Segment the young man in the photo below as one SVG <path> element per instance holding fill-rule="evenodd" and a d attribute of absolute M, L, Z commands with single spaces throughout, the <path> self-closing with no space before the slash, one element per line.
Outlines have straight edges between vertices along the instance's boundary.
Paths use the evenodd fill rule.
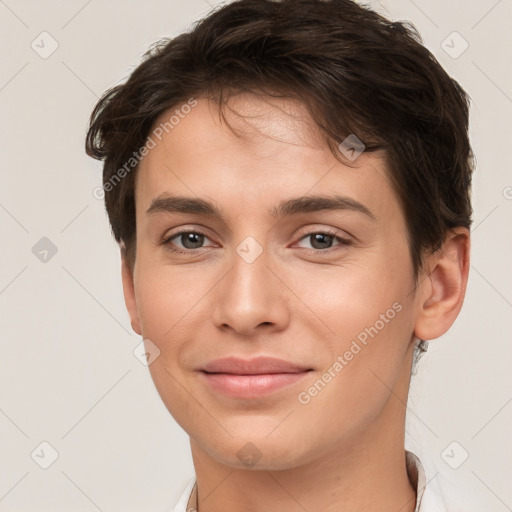
<path fill-rule="evenodd" d="M 468 139 L 468 100 L 460 86 L 446 74 L 410 27 L 389 21 L 350 0 L 238 0 L 215 11 L 188 32 L 154 47 L 126 83 L 109 90 L 94 109 L 87 139 L 87 153 L 104 161 L 105 202 L 114 235 L 121 247 L 124 294 L 134 331 L 143 337 L 152 378 L 169 412 L 189 435 L 196 474 L 174 510 L 208 512 L 330 511 L 431 512 L 444 510 L 435 487 L 427 485 L 419 458 L 404 449 L 405 414 L 412 364 L 425 342 L 445 334 L 461 310 L 468 276 L 472 154 Z"/>

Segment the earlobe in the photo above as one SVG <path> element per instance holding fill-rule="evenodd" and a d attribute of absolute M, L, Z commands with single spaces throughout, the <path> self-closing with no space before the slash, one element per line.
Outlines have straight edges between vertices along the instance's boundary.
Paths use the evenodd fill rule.
<path fill-rule="evenodd" d="M 470 239 L 468 230 L 464 228 L 458 228 L 448 234 L 441 249 L 427 259 L 428 274 L 419 279 L 422 280 L 418 290 L 419 310 L 415 325 L 415 334 L 419 339 L 431 340 L 443 335 L 452 325 L 460 312 L 466 291 L 469 269 Z"/>
<path fill-rule="evenodd" d="M 122 270 L 122 279 L 124 298 L 131 322 L 131 327 L 137 334 L 142 335 L 142 334 L 135 296 L 133 273 L 127 261 L 125 251 L 122 246 L 121 250 Z"/>

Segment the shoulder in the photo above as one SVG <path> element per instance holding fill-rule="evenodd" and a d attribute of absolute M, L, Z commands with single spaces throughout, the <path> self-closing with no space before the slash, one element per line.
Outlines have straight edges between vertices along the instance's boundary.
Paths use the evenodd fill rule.
<path fill-rule="evenodd" d="M 428 456 L 421 456 L 421 461 L 416 455 L 411 452 L 406 456 L 418 466 L 418 480 L 417 493 L 418 499 L 415 512 L 478 512 L 485 509 L 480 498 L 470 484 L 470 480 L 464 472 L 460 472 L 455 474 L 445 471 L 445 468 L 436 466 Z"/>

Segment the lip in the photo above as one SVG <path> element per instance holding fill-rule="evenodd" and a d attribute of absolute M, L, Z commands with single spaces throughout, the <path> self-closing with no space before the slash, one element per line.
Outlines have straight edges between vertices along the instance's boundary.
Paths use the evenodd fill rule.
<path fill-rule="evenodd" d="M 200 373 L 211 387 L 217 391 L 229 396 L 239 398 L 257 398 L 272 393 L 296 383 L 304 378 L 313 369 L 283 360 L 264 356 L 248 360 L 232 357 L 215 360 L 200 368 Z"/>

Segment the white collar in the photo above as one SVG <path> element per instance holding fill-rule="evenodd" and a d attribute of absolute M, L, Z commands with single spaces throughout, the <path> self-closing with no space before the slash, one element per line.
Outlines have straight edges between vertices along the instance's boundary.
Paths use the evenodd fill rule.
<path fill-rule="evenodd" d="M 426 484 L 426 478 L 424 469 L 418 457 L 413 453 L 406 450 L 406 466 L 409 479 L 412 485 L 416 490 L 416 504 L 414 512 L 421 512 L 423 508 L 421 504 L 424 496 Z"/>
<path fill-rule="evenodd" d="M 437 480 L 434 478 L 427 484 L 425 472 L 420 460 L 414 453 L 406 450 L 406 462 L 407 472 L 412 485 L 416 488 L 416 506 L 413 512 L 447 512 L 443 503 Z M 191 510 L 187 510 L 187 505 L 196 481 L 194 476 L 188 482 L 180 498 L 173 509 L 173 512 L 194 512 Z"/>

